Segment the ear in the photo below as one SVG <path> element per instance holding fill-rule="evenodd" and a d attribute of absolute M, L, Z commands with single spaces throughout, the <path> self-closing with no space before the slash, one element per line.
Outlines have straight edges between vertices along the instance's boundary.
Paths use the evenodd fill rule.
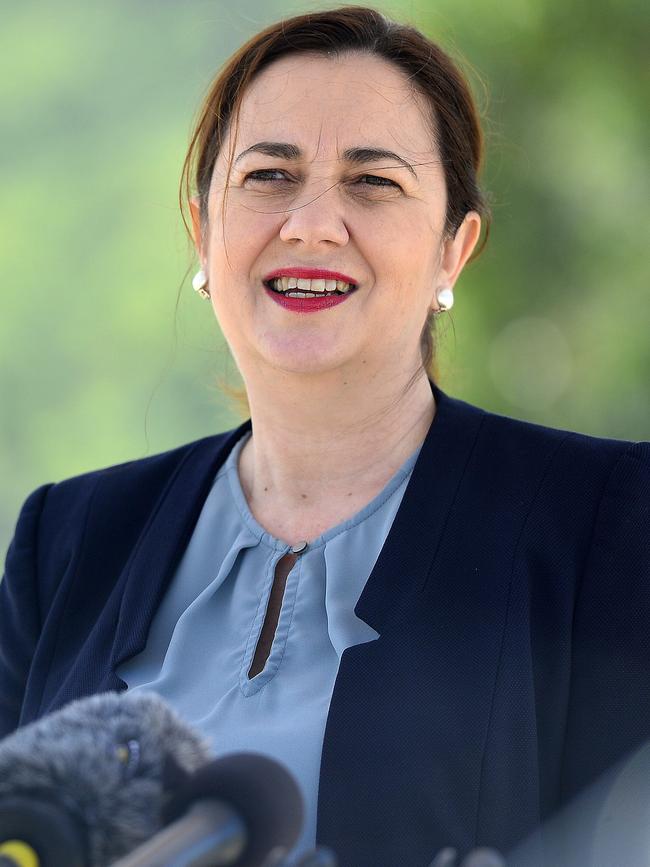
<path fill-rule="evenodd" d="M 192 233 L 194 242 L 201 265 L 205 268 L 206 262 L 206 258 L 203 249 L 203 236 L 201 216 L 200 202 L 198 197 L 194 196 L 190 200 L 189 204 L 192 224 Z"/>
<path fill-rule="evenodd" d="M 452 288 L 475 247 L 480 235 L 481 219 L 477 212 L 471 211 L 466 214 L 462 223 L 457 230 L 455 236 L 444 241 L 439 274 L 439 285 Z"/>

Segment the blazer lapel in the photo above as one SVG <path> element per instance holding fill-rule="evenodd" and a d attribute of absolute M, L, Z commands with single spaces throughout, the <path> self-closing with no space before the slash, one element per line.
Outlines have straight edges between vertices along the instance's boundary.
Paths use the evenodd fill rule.
<path fill-rule="evenodd" d="M 121 571 L 114 577 L 112 552 L 101 547 L 96 550 L 105 558 L 96 571 L 99 576 L 98 592 L 104 600 L 99 618 L 85 619 L 83 597 L 73 602 L 81 608 L 75 619 L 71 616 L 70 621 L 82 636 L 83 652 L 76 649 L 73 659 L 61 653 L 47 671 L 55 687 L 51 691 L 46 683 L 33 706 L 25 708 L 21 723 L 27 722 L 39 714 L 50 712 L 76 698 L 104 691 L 125 689 L 125 684 L 114 672 L 122 662 L 144 649 L 153 616 L 187 544 L 218 469 L 235 442 L 251 425 L 247 422 L 235 431 L 202 440 L 188 446 L 169 478 L 141 530 Z M 105 496 L 115 498 L 114 508 L 124 508 L 128 520 L 137 521 L 139 513 L 129 515 L 130 505 L 112 491 Z M 87 560 L 96 554 L 90 549 L 83 553 Z M 110 500 L 103 506 L 110 516 Z M 87 562 L 84 568 L 91 570 L 91 564 Z M 63 678 L 56 673 L 63 670 Z"/>
<path fill-rule="evenodd" d="M 247 422 L 228 435 L 217 438 L 217 445 L 202 443 L 190 453 L 171 479 L 141 536 L 133 555 L 118 583 L 118 595 L 121 599 L 110 660 L 109 688 L 123 688 L 124 684 L 114 673 L 120 664 L 144 649 L 152 619 L 188 543 L 217 471 L 238 439 L 252 426 Z"/>
<path fill-rule="evenodd" d="M 352 647 L 343 654 L 327 720 L 322 759 L 319 795 L 318 839 L 342 855 L 341 866 L 366 867 L 401 863 L 428 864 L 438 849 L 448 845 L 471 847 L 477 823 L 482 760 L 507 608 L 509 576 L 501 555 L 486 548 L 486 539 L 494 539 L 490 519 L 489 486 L 476 485 L 482 469 L 477 465 L 476 445 L 486 413 L 449 398 L 435 389 L 438 409 L 385 545 L 354 611 L 381 634 L 378 640 Z"/>
<path fill-rule="evenodd" d="M 450 398 L 434 386 L 437 409 L 436 415 L 422 447 L 410 481 L 390 532 L 374 569 L 366 584 L 355 609 L 357 615 L 381 634 L 389 619 L 394 619 L 398 610 L 423 589 L 440 546 L 448 516 L 455 499 L 485 413 L 481 410 Z"/>

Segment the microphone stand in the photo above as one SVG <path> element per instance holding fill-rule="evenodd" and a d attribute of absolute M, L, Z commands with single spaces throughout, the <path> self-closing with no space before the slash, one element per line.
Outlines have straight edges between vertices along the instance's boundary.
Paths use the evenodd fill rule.
<path fill-rule="evenodd" d="M 247 843 L 247 833 L 244 823 L 235 812 L 218 800 L 203 799 L 190 806 L 182 818 L 173 822 L 131 853 L 113 863 L 110 867 L 228 867 L 237 863 Z"/>

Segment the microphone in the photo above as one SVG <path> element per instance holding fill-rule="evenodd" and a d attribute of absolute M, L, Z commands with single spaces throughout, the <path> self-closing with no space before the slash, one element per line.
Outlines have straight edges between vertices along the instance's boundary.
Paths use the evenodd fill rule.
<path fill-rule="evenodd" d="M 257 753 L 235 753 L 216 759 L 187 778 L 178 788 L 163 809 L 164 829 L 129 855 L 116 862 L 112 867 L 212 867 L 216 865 L 243 867 L 263 867 L 271 853 L 290 850 L 298 839 L 303 819 L 303 804 L 299 788 L 290 773 L 276 761 Z"/>
<path fill-rule="evenodd" d="M 210 759 L 208 743 L 181 720 L 156 693 L 106 693 L 74 701 L 63 708 L 14 732 L 0 743 L 0 867 L 104 867 L 161 830 L 163 803 L 169 792 Z"/>

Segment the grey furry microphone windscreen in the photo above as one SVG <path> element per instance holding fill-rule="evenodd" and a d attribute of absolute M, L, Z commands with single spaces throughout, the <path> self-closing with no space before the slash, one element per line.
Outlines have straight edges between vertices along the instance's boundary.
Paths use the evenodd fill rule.
<path fill-rule="evenodd" d="M 135 848 L 161 830 L 164 799 L 185 778 L 211 759 L 208 743 L 187 725 L 154 693 L 125 694 L 107 693 L 75 701 L 58 711 L 20 729 L 0 742 L 0 840 L 4 830 L 22 827 L 38 841 L 64 853 L 66 867 L 103 867 Z"/>

